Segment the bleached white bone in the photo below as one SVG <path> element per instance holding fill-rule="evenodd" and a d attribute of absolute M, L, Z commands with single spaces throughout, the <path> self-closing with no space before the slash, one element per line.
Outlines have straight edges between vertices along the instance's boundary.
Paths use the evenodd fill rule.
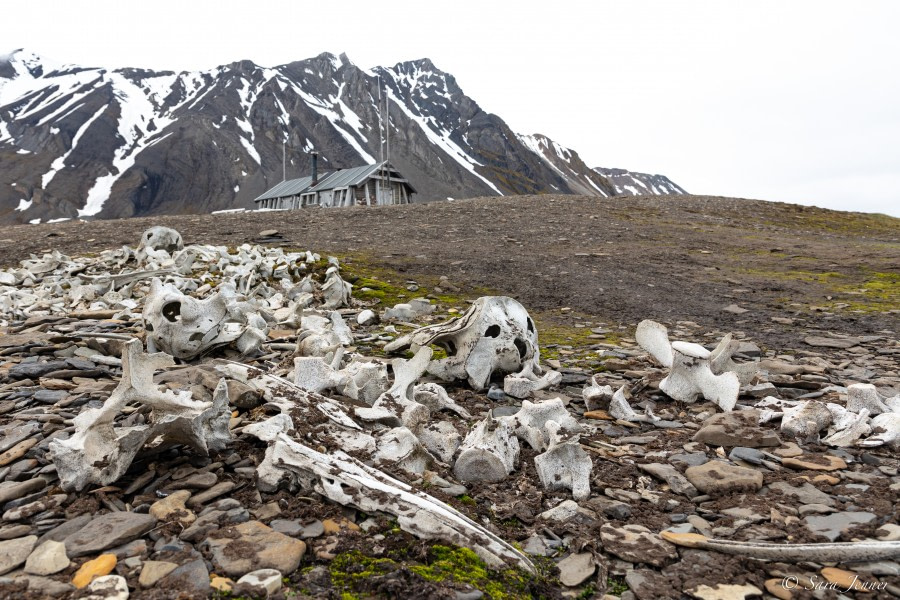
<path fill-rule="evenodd" d="M 780 430 L 803 441 L 816 439 L 820 431 L 828 427 L 833 421 L 832 413 L 824 403 L 813 401 L 807 401 L 791 407 L 784 407 Z"/>
<path fill-rule="evenodd" d="M 145 301 L 142 315 L 147 332 L 148 348 L 161 350 L 178 358 L 190 360 L 215 347 L 233 342 L 243 354 L 255 349 L 264 341 L 267 328 L 265 321 L 252 311 L 252 306 L 243 302 L 226 286 L 221 286 L 222 290 L 203 300 L 198 300 L 184 294 L 171 284 L 164 284 L 158 279 L 152 279 L 150 294 Z"/>
<path fill-rule="evenodd" d="M 540 375 L 538 338 L 534 323 L 523 306 L 517 301 L 508 297 L 485 296 L 476 300 L 466 313 L 445 323 L 426 326 L 403 336 L 386 345 L 384 350 L 391 352 L 410 347 L 414 349 L 434 344 L 443 347 L 449 356 L 431 362 L 428 372 L 447 381 L 466 378 L 472 388 L 480 391 L 486 388 L 492 374 L 496 372 Z"/>
<path fill-rule="evenodd" d="M 340 452 L 325 454 L 317 452 L 291 439 L 283 432 L 267 449 L 265 458 L 259 469 L 259 483 L 262 491 L 275 491 L 285 475 L 297 486 L 304 485 L 342 505 L 355 507 L 364 512 L 385 512 L 395 515 L 401 528 L 423 539 L 437 539 L 470 548 L 491 566 L 500 567 L 509 562 L 530 572 L 535 572 L 534 566 L 527 557 L 497 536 L 447 505 L 424 493 L 414 491 L 407 485 Z"/>
<path fill-rule="evenodd" d="M 740 342 L 733 340 L 733 333 L 727 333 L 717 346 L 711 353 L 709 358 L 711 371 L 717 375 L 728 372 L 732 372 L 737 375 L 741 385 L 747 385 L 752 381 L 759 371 L 759 361 L 754 361 L 743 363 L 737 363 L 732 360 L 732 356 L 737 352 L 740 346 Z"/>
<path fill-rule="evenodd" d="M 890 408 L 880 399 L 877 390 L 873 384 L 866 384 L 856 383 L 848 386 L 847 391 L 847 402 L 846 409 L 857 414 L 863 409 L 867 409 L 872 416 L 881 414 L 891 412 Z"/>
<path fill-rule="evenodd" d="M 371 408 L 357 408 L 354 413 L 363 420 L 382 422 L 388 424 L 395 422 L 390 419 L 385 419 L 385 415 L 393 415 L 405 426 L 413 431 L 417 431 L 421 425 L 427 423 L 431 411 L 424 405 L 416 401 L 414 397 L 414 383 L 426 370 L 433 351 L 430 347 L 424 347 L 419 349 L 411 359 L 407 360 L 398 358 L 393 360 L 391 364 L 394 372 L 394 382 L 390 389 L 379 397 Z"/>
<path fill-rule="evenodd" d="M 334 369 L 331 364 L 321 357 L 294 357 L 294 383 L 304 390 L 317 393 L 347 385 L 350 376 Z"/>
<path fill-rule="evenodd" d="M 613 397 L 614 391 L 610 385 L 601 385 L 598 380 L 596 374 L 591 377 L 590 384 L 585 386 L 582 391 L 582 395 L 587 411 L 599 410 L 603 410 L 607 409 Z"/>
<path fill-rule="evenodd" d="M 832 414 L 833 419 L 827 435 L 820 441 L 828 446 L 847 447 L 854 445 L 861 438 L 871 432 L 868 409 L 864 408 L 858 413 L 851 412 L 839 405 L 831 403 L 826 405 Z"/>
<path fill-rule="evenodd" d="M 324 295 L 324 301 L 323 308 L 330 310 L 340 308 L 345 306 L 349 306 L 351 293 L 352 289 L 352 285 L 342 279 L 337 266 L 330 266 L 326 271 L 326 280 L 322 287 Z"/>
<path fill-rule="evenodd" d="M 496 482 L 505 479 L 514 469 L 517 463 L 520 449 L 518 441 L 513 432 L 512 423 L 507 419 L 495 419 L 488 417 L 475 425 L 469 432 L 462 443 L 454 468 L 454 475 L 461 481 L 477 481 Z"/>
<path fill-rule="evenodd" d="M 545 452 L 536 456 L 534 462 L 540 481 L 546 490 L 571 489 L 575 501 L 585 500 L 590 497 L 590 477 L 593 464 L 591 459 L 580 445 L 577 440 L 562 442 L 554 440 Z"/>
<path fill-rule="evenodd" d="M 448 410 L 454 412 L 464 419 L 470 419 L 471 415 L 467 410 L 457 404 L 449 395 L 443 387 L 436 383 L 429 382 L 421 384 L 414 385 L 414 397 L 415 401 L 425 405 L 433 411 Z"/>
<path fill-rule="evenodd" d="M 532 448 L 539 451 L 547 448 L 550 442 L 550 431 L 546 428 L 547 422 L 554 422 L 558 427 L 567 432 L 576 433 L 582 430 L 581 426 L 575 418 L 570 415 L 561 398 L 555 398 L 535 403 L 525 400 L 518 412 L 512 415 L 499 418 L 509 422 L 514 433 L 518 438 L 528 442 Z"/>
<path fill-rule="evenodd" d="M 858 446 L 871 447 L 885 445 L 891 446 L 895 448 L 900 448 L 900 412 L 887 412 L 875 416 L 871 421 L 871 430 L 873 435 L 864 440 L 858 442 Z"/>
<path fill-rule="evenodd" d="M 453 457 L 461 444 L 462 437 L 456 430 L 452 424 L 446 421 L 437 421 L 429 424 L 422 425 L 416 433 L 417 437 L 428 451 L 439 460 L 448 465 L 453 463 Z"/>
<path fill-rule="evenodd" d="M 699 345 L 682 342 L 675 342 L 671 345 L 673 357 L 670 373 L 659 384 L 660 390 L 676 400 L 688 403 L 695 402 L 700 396 L 719 405 L 725 413 L 731 411 L 736 403 L 740 388 L 740 381 L 736 374 L 727 372 L 717 376 L 711 371 L 709 361 L 709 351 Z"/>
<path fill-rule="evenodd" d="M 106 485 L 115 481 L 128 469 L 134 457 L 146 442 L 161 444 L 184 443 L 203 454 L 224 448 L 230 439 L 227 385 L 222 378 L 215 390 L 212 403 L 191 401 L 191 393 L 162 390 L 152 382 L 155 370 L 175 365 L 172 357 L 163 353 L 143 354 L 139 339 L 125 343 L 122 358 L 123 375 L 118 385 L 101 408 L 84 410 L 75 419 L 75 432 L 69 439 L 53 439 L 50 444 L 50 454 L 59 474 L 62 488 L 80 490 L 90 483 Z M 114 420 L 131 402 L 151 407 L 150 424 L 130 427 L 115 427 Z"/>
<path fill-rule="evenodd" d="M 405 427 L 398 427 L 387 431 L 378 436 L 376 451 L 373 458 L 377 464 L 385 464 L 396 465 L 408 473 L 418 475 L 422 474 L 434 460 L 425 449 L 414 433 Z"/>
<path fill-rule="evenodd" d="M 337 389 L 340 393 L 350 398 L 363 402 L 368 405 L 373 405 L 381 394 L 387 390 L 390 382 L 386 365 L 379 362 L 364 361 L 355 358 L 341 371 L 347 376 L 346 383 Z"/>
<path fill-rule="evenodd" d="M 667 328 L 663 325 L 657 322 L 650 320 L 643 320 L 638 324 L 635 334 L 635 339 L 642 348 L 651 354 L 651 356 L 664 367 L 671 367 L 673 363 L 673 354 Z"/>

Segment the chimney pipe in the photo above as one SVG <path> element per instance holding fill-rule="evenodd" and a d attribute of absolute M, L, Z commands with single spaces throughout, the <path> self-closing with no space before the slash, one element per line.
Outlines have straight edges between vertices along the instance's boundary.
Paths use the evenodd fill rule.
<path fill-rule="evenodd" d="M 311 184 L 313 186 L 317 185 L 318 181 L 317 164 L 318 152 L 315 151 L 311 153 L 311 175 L 312 179 Z"/>

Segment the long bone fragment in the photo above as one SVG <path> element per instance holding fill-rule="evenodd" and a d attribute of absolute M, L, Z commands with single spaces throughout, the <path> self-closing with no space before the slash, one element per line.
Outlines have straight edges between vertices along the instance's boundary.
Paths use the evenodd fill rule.
<path fill-rule="evenodd" d="M 788 562 L 846 563 L 851 562 L 865 562 L 900 558 L 900 541 L 881 542 L 877 541 L 864 541 L 841 543 L 778 544 L 774 543 L 737 541 L 708 538 L 699 534 L 663 531 L 660 536 L 671 543 L 684 547 L 708 550 L 755 559 Z"/>
<path fill-rule="evenodd" d="M 308 487 L 342 505 L 352 506 L 364 512 L 380 511 L 395 515 L 401 528 L 410 533 L 424 539 L 438 539 L 470 548 L 491 566 L 502 567 L 509 562 L 531 573 L 535 573 L 535 567 L 527 557 L 500 538 L 449 506 L 426 494 L 414 491 L 410 486 L 356 460 L 340 451 L 330 454 L 323 454 L 293 440 L 284 433 L 279 433 L 269 446 L 264 459 L 258 470 L 260 488 L 266 491 L 274 491 L 286 475 L 296 487 Z"/>

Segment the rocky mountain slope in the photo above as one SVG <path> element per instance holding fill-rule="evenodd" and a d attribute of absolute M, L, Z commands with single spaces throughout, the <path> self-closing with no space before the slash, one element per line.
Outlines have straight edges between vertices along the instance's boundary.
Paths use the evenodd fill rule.
<path fill-rule="evenodd" d="M 380 118 L 390 119 L 390 160 L 419 190 L 418 200 L 533 193 L 573 193 L 603 196 L 684 192 L 665 178 L 588 168 L 576 153 L 541 135 L 514 134 L 500 117 L 485 112 L 459 88 L 453 76 L 438 69 L 427 58 L 369 70 L 357 67 L 347 57 L 328 54 L 268 69 L 245 60 L 202 72 L 157 72 L 139 69 L 113 70 L 55 65 L 27 51 L 17 51 L 0 59 L 0 222 L 19 223 L 78 217 L 112 218 L 143 215 L 201 213 L 219 209 L 252 206 L 252 199 L 282 179 L 282 149 L 287 147 L 287 177 L 306 175 L 309 152 L 318 151 L 323 169 L 347 168 L 380 160 Z M 386 109 L 378 98 L 383 94 L 388 98 Z"/>

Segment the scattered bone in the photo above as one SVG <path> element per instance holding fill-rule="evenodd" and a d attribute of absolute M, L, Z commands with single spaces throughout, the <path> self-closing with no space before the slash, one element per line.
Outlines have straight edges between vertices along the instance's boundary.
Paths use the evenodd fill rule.
<path fill-rule="evenodd" d="M 407 303 L 400 303 L 391 308 L 387 308 L 382 317 L 383 321 L 410 321 L 432 313 L 434 312 L 436 307 L 430 303 L 430 301 L 424 298 L 416 298 Z"/>
<path fill-rule="evenodd" d="M 142 235 L 136 252 L 139 265 L 142 261 L 143 263 L 147 256 L 156 251 L 163 251 L 171 255 L 184 248 L 182 237 L 178 231 L 167 227 L 159 226 L 155 226 L 146 230 Z"/>
<path fill-rule="evenodd" d="M 62 488 L 80 490 L 90 483 L 110 484 L 123 475 L 140 449 L 149 442 L 156 448 L 167 444 L 184 443 L 205 456 L 211 450 L 223 450 L 231 438 L 228 427 L 229 417 L 227 384 L 224 379 L 220 380 L 211 403 L 192 401 L 190 392 L 161 391 L 153 382 L 153 372 L 174 365 L 172 357 L 163 353 L 143 354 L 139 339 L 125 343 L 122 359 L 123 373 L 120 383 L 101 408 L 84 410 L 75 419 L 75 432 L 69 439 L 55 439 L 50 442 L 50 454 L 59 474 Z M 115 427 L 115 420 L 130 402 L 151 407 L 150 424 L 127 427 Z"/>
<path fill-rule="evenodd" d="M 759 369 L 759 363 L 755 361 L 743 363 L 737 363 L 732 360 L 733 355 L 737 352 L 740 346 L 740 342 L 733 340 L 732 333 L 727 333 L 710 355 L 710 366 L 713 373 L 719 375 L 728 372 L 732 372 L 737 375 L 741 385 L 746 385 L 752 382 Z"/>
<path fill-rule="evenodd" d="M 562 374 L 555 371 L 549 371 L 539 378 L 531 371 L 526 370 L 526 376 L 517 375 L 509 375 L 504 378 L 504 392 L 510 396 L 517 398 L 525 398 L 529 397 L 536 391 L 542 390 L 555 385 L 559 385 L 562 380 Z"/>
<path fill-rule="evenodd" d="M 858 446 L 868 447 L 872 447 L 884 445 L 892 446 L 894 448 L 900 448 L 900 412 L 890 412 L 881 414 L 874 417 L 871 421 L 871 429 L 872 435 L 866 439 L 858 442 Z"/>
<path fill-rule="evenodd" d="M 736 403 L 740 388 L 740 382 L 737 375 L 733 373 L 713 374 L 709 361 L 710 353 L 700 345 L 676 341 L 672 346 L 673 362 L 669 375 L 660 382 L 660 390 L 676 400 L 688 403 L 695 402 L 700 396 L 718 405 L 726 412 L 731 411 Z"/>
<path fill-rule="evenodd" d="M 822 402 L 808 401 L 792 407 L 784 407 L 781 425 L 781 431 L 802 441 L 817 441 L 819 432 L 831 425 L 833 420 L 832 412 Z"/>
<path fill-rule="evenodd" d="M 748 542 L 716 539 L 693 533 L 677 533 L 664 530 L 661 534 L 666 541 L 681 546 L 715 551 L 760 560 L 767 560 L 794 563 L 801 562 L 844 563 L 895 559 L 900 557 L 900 542 L 859 541 L 843 543 L 783 544 L 764 542 Z"/>
<path fill-rule="evenodd" d="M 461 481 L 470 482 L 479 481 L 494 482 L 503 480 L 515 469 L 520 451 L 518 440 L 514 434 L 511 421 L 505 418 L 495 419 L 489 417 L 479 422 L 471 429 L 461 445 L 459 454 L 454 467 L 454 475 Z"/>
<path fill-rule="evenodd" d="M 444 388 L 436 383 L 422 383 L 414 386 L 414 399 L 434 411 L 448 410 L 453 412 L 465 419 L 470 419 L 471 415 L 464 408 L 460 406 L 449 396 Z"/>
<path fill-rule="evenodd" d="M 870 384 L 853 384 L 847 387 L 847 410 L 856 413 L 860 413 L 864 408 L 873 416 L 892 411 L 884 402 L 882 402 L 874 385 Z"/>
<path fill-rule="evenodd" d="M 327 362 L 324 358 L 304 356 L 294 358 L 294 383 L 306 391 L 317 393 L 321 393 L 328 390 L 346 386 L 351 378 L 346 374 L 335 370 L 331 363 Z"/>
<path fill-rule="evenodd" d="M 665 367 L 670 367 L 670 373 L 660 383 L 660 389 L 675 400 L 691 403 L 701 396 L 705 399 L 714 402 L 727 412 L 734 408 L 742 383 L 749 383 L 758 372 L 759 363 L 738 364 L 731 360 L 739 345 L 729 334 L 724 337 L 714 351 L 710 352 L 698 344 L 677 341 L 669 343 L 667 327 L 653 321 L 645 320 L 638 324 L 635 336 L 636 341 Z"/>
<path fill-rule="evenodd" d="M 328 310 L 333 310 L 350 305 L 350 298 L 352 285 L 344 281 L 339 274 L 339 268 L 335 263 L 327 269 L 325 282 L 322 288 L 325 301 L 322 307 Z"/>
<path fill-rule="evenodd" d="M 266 338 L 267 324 L 258 314 L 246 310 L 246 306 L 232 293 L 218 292 L 201 301 L 184 294 L 171 284 L 164 284 L 158 279 L 153 279 L 150 294 L 146 299 L 142 315 L 148 335 L 147 340 L 149 351 L 160 350 L 181 359 L 190 360 L 218 346 L 231 343 L 243 354 L 256 350 Z"/>
<path fill-rule="evenodd" d="M 524 400 L 521 409 L 514 415 L 500 418 L 508 421 L 515 435 L 528 443 L 533 449 L 541 451 L 549 447 L 553 433 L 558 429 L 571 433 L 577 433 L 583 429 L 575 418 L 571 416 L 560 398 L 534 403 Z M 555 428 L 548 428 L 549 423 L 553 423 Z"/>
<path fill-rule="evenodd" d="M 540 480 L 545 489 L 551 490 L 564 489 L 571 489 L 575 501 L 587 500 L 590 496 L 590 478 L 593 464 L 591 459 L 580 445 L 577 438 L 567 441 L 562 441 L 558 433 L 559 426 L 553 421 L 547 424 L 551 427 L 549 447 L 545 452 L 535 457 L 534 462 Z"/>
<path fill-rule="evenodd" d="M 587 411 L 606 410 L 609 406 L 614 394 L 613 388 L 609 385 L 601 385 L 598 380 L 598 375 L 592 375 L 590 384 L 586 386 L 582 391 L 582 395 Z"/>
<path fill-rule="evenodd" d="M 466 313 L 445 323 L 427 326 L 401 337 L 385 346 L 387 353 L 410 347 L 417 348 L 434 344 L 446 349 L 448 357 L 430 362 L 428 372 L 445 380 L 467 379 L 474 390 L 485 390 L 493 372 L 515 373 L 523 377 L 537 376 L 541 374 L 537 333 L 534 323 L 523 306 L 513 298 L 488 296 L 477 299 Z"/>
<path fill-rule="evenodd" d="M 858 413 L 853 413 L 838 405 L 829 404 L 833 419 L 826 436 L 822 438 L 821 442 L 829 446 L 846 447 L 852 446 L 862 437 L 870 433 L 869 416 L 868 410 L 864 408 Z"/>
<path fill-rule="evenodd" d="M 373 457 L 377 464 L 396 465 L 410 474 L 420 475 L 429 467 L 433 460 L 414 433 L 405 427 L 397 427 L 378 436 L 377 443 L 377 449 Z"/>

